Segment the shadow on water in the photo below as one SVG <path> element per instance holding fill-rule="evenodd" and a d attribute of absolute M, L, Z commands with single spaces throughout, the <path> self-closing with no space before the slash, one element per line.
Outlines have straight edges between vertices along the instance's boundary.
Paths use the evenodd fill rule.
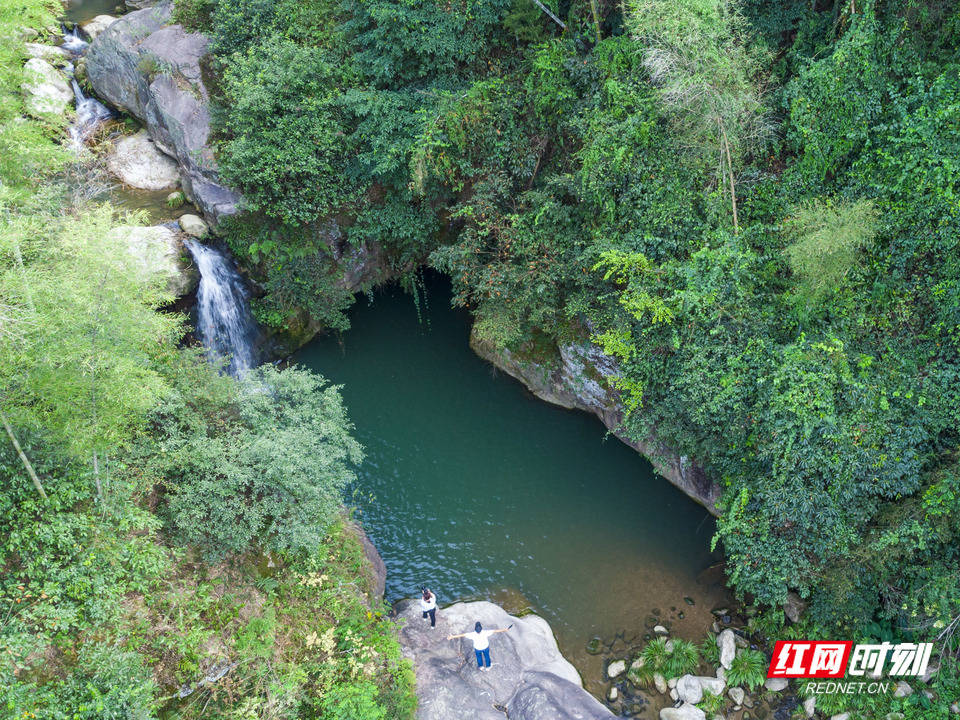
<path fill-rule="evenodd" d="M 294 359 L 342 385 L 347 408 L 366 453 L 354 495 L 365 525 L 388 567 L 387 600 L 413 596 L 422 583 L 436 589 L 442 605 L 459 599 L 488 598 L 501 601 L 511 610 L 532 609 L 550 621 L 565 654 L 581 671 L 588 690 L 601 693 L 602 660 L 585 649 L 595 635 L 610 641 L 621 632 L 621 653 L 641 642 L 654 616 L 678 634 L 699 639 L 710 622 L 709 609 L 726 598 L 720 588 L 699 586 L 696 575 L 714 560 L 707 548 L 716 525 L 707 512 L 653 472 L 649 462 L 609 435 L 595 417 L 554 407 L 532 397 L 518 382 L 499 373 L 470 351 L 468 314 L 449 309 L 450 289 L 445 279 L 434 277 L 428 281 L 429 303 L 420 322 L 411 298 L 394 288 L 377 293 L 372 303 L 361 297 L 351 314 L 352 329 L 340 337 L 323 337 L 306 346 Z"/>

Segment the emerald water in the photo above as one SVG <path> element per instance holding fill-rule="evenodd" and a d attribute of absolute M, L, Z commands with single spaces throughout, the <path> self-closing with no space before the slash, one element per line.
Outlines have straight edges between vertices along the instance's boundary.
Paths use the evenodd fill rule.
<path fill-rule="evenodd" d="M 655 608 L 675 633 L 699 639 L 709 624 L 709 609 L 724 598 L 719 588 L 700 586 L 696 575 L 714 560 L 707 549 L 715 524 L 707 512 L 655 473 L 648 461 L 608 434 L 593 416 L 552 406 L 531 396 L 516 380 L 497 372 L 468 348 L 469 316 L 449 308 L 449 286 L 437 278 L 428 287 L 428 303 L 419 316 L 411 297 L 393 288 L 377 293 L 371 303 L 362 296 L 350 315 L 352 328 L 340 337 L 326 336 L 308 344 L 294 359 L 342 385 L 344 401 L 366 453 L 354 499 L 366 528 L 384 559 L 388 570 L 386 594 L 389 601 L 416 595 L 421 583 L 435 589 L 442 605 L 461 599 L 493 599 L 512 611 L 531 608 L 551 622 L 565 656 L 578 667 L 589 690 L 599 692 L 603 660 L 584 651 L 591 637 L 611 638 L 619 632 L 642 643 L 644 622 Z"/>

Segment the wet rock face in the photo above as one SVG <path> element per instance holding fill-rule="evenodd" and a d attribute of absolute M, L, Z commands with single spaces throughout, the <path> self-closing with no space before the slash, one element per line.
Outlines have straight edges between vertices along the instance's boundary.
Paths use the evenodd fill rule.
<path fill-rule="evenodd" d="M 200 61 L 207 54 L 208 40 L 203 34 L 186 32 L 180 25 L 170 25 L 171 3 L 162 3 L 123 16 L 98 35 L 88 50 L 86 64 L 89 81 L 98 95 L 116 108 L 132 115 L 142 122 L 159 148 L 179 162 L 185 194 L 199 207 L 209 222 L 215 226 L 220 218 L 236 213 L 240 195 L 221 184 L 213 154 L 208 144 L 210 129 L 209 97 L 201 76 Z"/>
<path fill-rule="evenodd" d="M 547 621 L 534 615 L 513 618 L 497 605 L 487 602 L 458 603 L 438 611 L 436 629 L 430 630 L 429 621 L 423 621 L 417 601 L 403 601 L 397 607 L 403 653 L 414 662 L 417 680 L 418 720 L 449 720 L 453 718 L 469 718 L 477 720 L 503 720 L 504 716 L 516 720 L 612 720 L 615 716 L 582 688 L 578 672 L 562 657 Z M 513 627 L 510 631 L 490 636 L 491 669 L 482 671 L 477 668 L 471 641 L 464 639 L 447 640 L 447 636 L 471 631 L 478 620 L 487 629 Z"/>
<path fill-rule="evenodd" d="M 660 442 L 653 433 L 646 440 L 636 441 L 627 437 L 623 428 L 623 407 L 615 390 L 611 388 L 606 379 L 618 373 L 617 361 L 589 342 L 573 343 L 558 347 L 556 361 L 548 364 L 521 358 L 507 350 L 498 350 L 472 332 L 470 343 L 476 353 L 510 375 L 521 381 L 536 397 L 569 409 L 579 409 L 596 415 L 615 436 L 647 457 L 661 475 L 716 516 L 716 504 L 722 491 L 694 461 Z"/>

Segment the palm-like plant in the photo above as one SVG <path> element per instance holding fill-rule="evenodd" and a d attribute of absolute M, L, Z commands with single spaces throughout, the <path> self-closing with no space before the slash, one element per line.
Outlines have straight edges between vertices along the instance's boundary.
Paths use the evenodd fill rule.
<path fill-rule="evenodd" d="M 748 689 L 753 690 L 764 682 L 767 661 L 765 655 L 757 650 L 744 649 L 739 652 L 731 662 L 731 666 L 726 675 L 728 683 L 732 686 L 743 686 Z"/>

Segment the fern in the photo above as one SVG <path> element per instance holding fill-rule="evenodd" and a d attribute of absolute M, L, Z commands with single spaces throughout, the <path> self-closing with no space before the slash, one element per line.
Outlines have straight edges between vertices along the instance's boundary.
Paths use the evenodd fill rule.
<path fill-rule="evenodd" d="M 766 658 L 761 651 L 746 649 L 739 652 L 731 662 L 731 666 L 726 675 L 728 683 L 732 686 L 743 686 L 751 691 L 763 683 L 765 678 Z"/>

